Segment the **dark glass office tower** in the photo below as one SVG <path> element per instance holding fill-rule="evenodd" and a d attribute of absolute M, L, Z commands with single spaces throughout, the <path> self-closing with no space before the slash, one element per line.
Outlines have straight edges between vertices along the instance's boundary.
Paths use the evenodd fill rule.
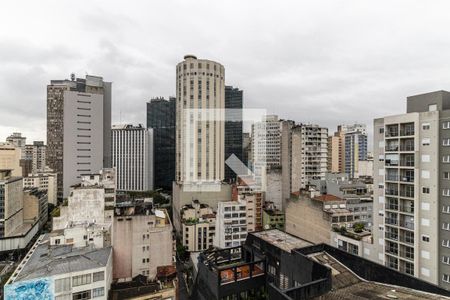
<path fill-rule="evenodd" d="M 176 107 L 175 102 L 177 98 L 171 97 L 167 100 L 161 97 L 152 99 L 147 104 L 147 128 L 153 128 L 154 136 L 154 183 L 155 189 L 160 188 L 167 190 L 172 190 L 172 183 L 175 179 L 175 151 L 176 147 L 175 134 L 175 126 L 176 120 L 175 115 Z"/>
<path fill-rule="evenodd" d="M 225 106 L 226 110 L 225 115 L 226 119 L 225 126 L 225 162 L 233 153 L 245 164 L 243 157 L 243 123 L 242 119 L 243 97 L 243 91 L 231 86 L 225 86 Z M 236 174 L 225 164 L 225 181 L 235 180 Z"/>

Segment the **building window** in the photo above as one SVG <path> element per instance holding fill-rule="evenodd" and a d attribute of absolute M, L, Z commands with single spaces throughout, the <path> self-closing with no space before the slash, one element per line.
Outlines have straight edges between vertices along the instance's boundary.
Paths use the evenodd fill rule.
<path fill-rule="evenodd" d="M 98 297 L 104 296 L 104 287 L 99 287 L 101 288 L 96 288 L 92 290 L 92 296 L 93 298 Z"/>
<path fill-rule="evenodd" d="M 80 275 L 72 277 L 72 286 L 74 287 L 89 284 L 91 283 L 91 274 L 83 274 L 85 275 Z"/>
<path fill-rule="evenodd" d="M 448 205 L 443 205 L 442 210 L 443 213 L 450 213 L 450 206 Z"/>
<path fill-rule="evenodd" d="M 76 293 L 73 293 L 73 295 L 72 299 L 75 300 L 84 300 L 91 299 L 91 291 L 89 290 L 80 292 Z"/>
<path fill-rule="evenodd" d="M 427 194 L 431 193 L 430 192 L 430 188 L 426 187 L 423 187 L 422 189 L 422 193 Z"/>
<path fill-rule="evenodd" d="M 97 272 L 93 273 L 93 282 L 102 281 L 104 280 L 104 271 L 99 271 L 101 272 Z"/>
<path fill-rule="evenodd" d="M 445 163 L 450 163 L 450 155 L 444 155 L 442 160 L 444 164 Z"/>
<path fill-rule="evenodd" d="M 442 241 L 442 246 L 448 248 L 450 248 L 450 240 L 446 239 L 445 239 L 443 240 Z"/>
<path fill-rule="evenodd" d="M 430 123 L 423 123 L 422 125 L 422 129 L 425 130 L 429 130 L 430 128 Z"/>
<path fill-rule="evenodd" d="M 422 235 L 422 241 L 427 242 L 431 241 L 430 240 L 429 236 L 425 235 Z"/>
<path fill-rule="evenodd" d="M 55 282 L 55 293 L 57 293 L 66 292 L 71 290 L 71 286 L 70 281 L 71 283 L 70 277 L 66 277 L 68 278 L 56 279 Z"/>
<path fill-rule="evenodd" d="M 442 258 L 442 262 L 445 264 L 449 264 L 450 266 L 450 257 L 448 256 L 443 256 Z"/>
<path fill-rule="evenodd" d="M 450 172 L 443 172 L 443 178 L 449 180 L 450 180 Z"/>
<path fill-rule="evenodd" d="M 450 196 L 450 189 L 442 189 L 442 195 L 445 196 Z"/>
<path fill-rule="evenodd" d="M 450 121 L 447 121 L 442 123 L 442 128 L 445 129 L 450 129 Z"/>
<path fill-rule="evenodd" d="M 450 138 L 446 138 L 444 139 L 443 140 L 443 141 L 442 145 L 445 146 L 450 146 Z"/>
<path fill-rule="evenodd" d="M 379 131 L 380 134 L 383 134 L 384 132 L 384 128 L 380 128 Z"/>
<path fill-rule="evenodd" d="M 431 141 L 430 142 L 430 138 L 426 138 L 422 139 L 422 145 L 425 146 L 429 146 Z"/>
<path fill-rule="evenodd" d="M 450 275 L 446 274 L 443 274 L 442 281 L 449 283 L 450 283 Z"/>

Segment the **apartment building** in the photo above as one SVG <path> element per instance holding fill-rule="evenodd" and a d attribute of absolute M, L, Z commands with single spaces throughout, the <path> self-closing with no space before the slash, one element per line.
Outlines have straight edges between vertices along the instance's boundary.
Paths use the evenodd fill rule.
<path fill-rule="evenodd" d="M 295 192 L 306 187 L 310 180 L 324 178 L 327 171 L 328 153 L 328 149 L 327 145 L 328 141 L 328 129 L 317 125 L 307 124 L 300 124 L 292 127 L 291 140 L 292 145 L 290 147 L 291 151 L 289 160 L 291 165 L 291 192 Z M 282 167 L 285 167 L 284 162 Z M 285 147 L 289 147 L 287 144 Z"/>
<path fill-rule="evenodd" d="M 438 285 L 448 290 L 450 285 L 450 215 L 450 92 L 438 91 L 429 93 L 408 97 L 406 114 L 385 117 L 374 120 L 374 241 L 378 248 L 378 261 L 388 267 Z"/>
<path fill-rule="evenodd" d="M 24 154 L 24 159 L 28 161 L 31 161 L 31 173 L 43 172 L 45 169 L 47 164 L 46 163 L 46 150 L 47 150 L 46 146 L 43 141 L 34 141 L 33 144 L 27 145 L 26 144 L 24 148 L 25 156 Z"/>
<path fill-rule="evenodd" d="M 228 248 L 242 245 L 245 241 L 247 236 L 247 213 L 246 215 L 247 207 L 245 201 L 240 199 L 241 200 L 235 201 L 219 202 L 216 217 L 216 221 L 214 242 L 214 246 L 221 248 Z"/>
<path fill-rule="evenodd" d="M 355 178 L 359 168 L 358 161 L 367 159 L 367 130 L 365 124 L 354 124 L 348 125 L 344 124 L 338 126 L 336 132 L 328 138 L 329 143 L 328 146 L 328 172 L 337 173 L 347 173 L 351 178 Z"/>
<path fill-rule="evenodd" d="M 251 129 L 251 141 L 252 161 L 253 171 L 258 179 L 262 176 L 264 168 L 281 165 L 281 124 L 277 115 L 266 115 L 262 121 L 253 123 Z"/>
<path fill-rule="evenodd" d="M 140 201 L 136 201 L 117 203 L 114 211 L 113 232 L 114 261 L 113 264 L 113 279 L 122 282 L 127 282 L 139 275 L 145 276 L 149 280 L 154 280 L 157 275 L 157 268 L 161 266 L 172 265 L 174 259 L 172 233 L 173 228 L 166 210 L 155 209 L 152 202 L 144 200 Z"/>
<path fill-rule="evenodd" d="M 193 200 L 191 204 L 184 206 L 181 211 L 182 234 L 181 236 L 182 244 L 186 247 L 187 251 L 201 251 L 206 250 L 213 246 L 213 241 L 215 234 L 216 216 L 212 208 L 205 204 L 201 203 L 197 200 Z"/>
<path fill-rule="evenodd" d="M 0 170 L 0 238 L 8 237 L 22 234 L 28 230 L 23 227 L 23 188 L 22 177 L 13 176 L 11 170 Z"/>

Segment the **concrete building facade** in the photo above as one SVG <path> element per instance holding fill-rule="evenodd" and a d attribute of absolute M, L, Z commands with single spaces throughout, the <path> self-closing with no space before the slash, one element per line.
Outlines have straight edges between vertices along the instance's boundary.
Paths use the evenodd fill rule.
<path fill-rule="evenodd" d="M 115 209 L 113 227 L 114 263 L 114 270 L 113 279 L 120 281 L 131 281 L 135 276 L 140 275 L 146 276 L 150 280 L 154 280 L 157 274 L 157 267 L 169 265 L 173 265 L 173 249 L 172 232 L 173 228 L 166 210 L 154 210 L 152 203 L 140 202 L 118 204 Z"/>
<path fill-rule="evenodd" d="M 118 125 L 112 127 L 112 166 L 116 169 L 117 183 L 117 190 L 126 191 L 146 191 L 153 190 L 154 175 L 153 138 L 153 129 L 148 129 L 141 126 L 125 125 Z"/>
<path fill-rule="evenodd" d="M 450 215 L 450 168 L 448 164 L 450 160 L 450 92 L 438 91 L 430 93 L 407 97 L 407 114 L 385 117 L 374 120 L 374 211 L 374 243 L 378 246 L 379 262 L 389 267 L 438 285 L 446 289 L 450 289 L 450 235 L 449 231 Z"/>
<path fill-rule="evenodd" d="M 26 189 L 36 188 L 40 190 L 45 190 L 47 194 L 48 199 L 48 203 L 55 205 L 57 205 L 57 174 L 52 172 L 52 171 L 48 169 L 43 172 L 39 172 L 30 174 L 26 177 L 23 178 L 23 187 Z"/>
<path fill-rule="evenodd" d="M 216 183 L 224 180 L 225 124 L 225 68 L 219 63 L 209 60 L 199 59 L 192 55 L 186 55 L 183 60 L 176 67 L 176 177 L 178 183 Z"/>
<path fill-rule="evenodd" d="M 58 175 L 58 200 L 68 196 L 71 185 L 78 183 L 82 174 L 89 173 L 111 165 L 111 83 L 103 81 L 102 77 L 87 75 L 85 79 L 72 77 L 71 80 L 53 80 L 47 87 L 47 163 Z"/>

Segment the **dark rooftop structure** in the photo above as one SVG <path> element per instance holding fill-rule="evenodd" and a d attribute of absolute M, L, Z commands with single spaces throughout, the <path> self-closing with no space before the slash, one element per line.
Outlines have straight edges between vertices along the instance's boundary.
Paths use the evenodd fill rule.
<path fill-rule="evenodd" d="M 450 292 L 411 276 L 407 275 L 325 244 L 316 245 L 278 230 L 269 230 L 264 232 L 249 233 L 245 245 L 239 247 L 217 250 L 209 250 L 200 254 L 198 258 L 198 271 L 192 287 L 191 299 L 201 300 L 226 299 L 262 299 L 281 300 L 328 299 L 449 299 Z"/>

